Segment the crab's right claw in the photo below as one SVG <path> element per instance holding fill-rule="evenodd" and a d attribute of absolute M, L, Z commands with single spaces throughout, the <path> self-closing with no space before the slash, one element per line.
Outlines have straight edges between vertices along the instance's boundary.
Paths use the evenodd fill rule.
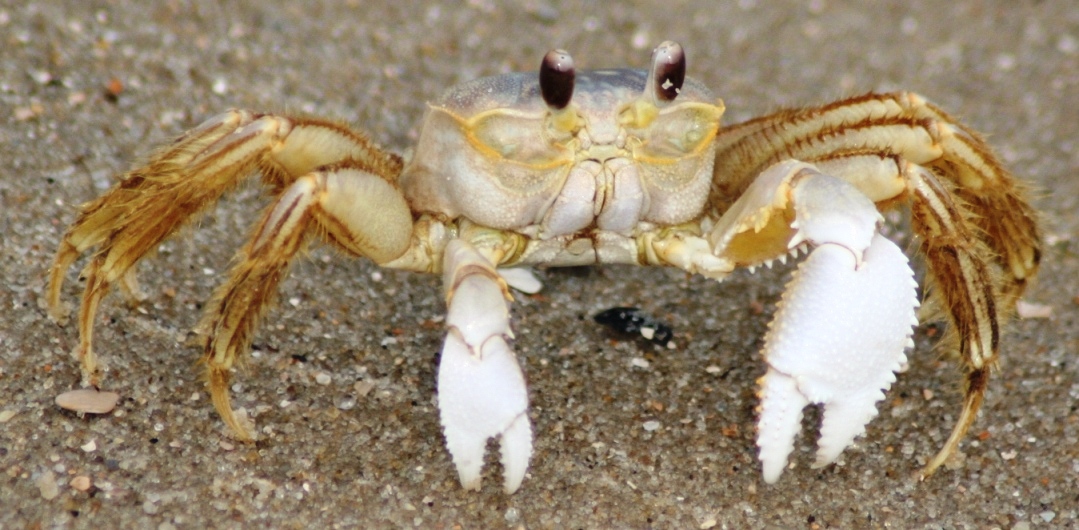
<path fill-rule="evenodd" d="M 511 336 L 506 287 L 490 264 L 468 244 L 455 239 L 446 249 L 446 286 L 449 293 L 449 305 L 446 323 L 449 330 L 442 351 L 438 377 L 439 410 L 447 445 L 463 487 L 476 490 L 480 489 L 482 469 L 488 438 L 500 438 L 505 492 L 512 493 L 518 489 L 524 478 L 532 452 L 532 428 L 527 414 L 528 400 L 524 376 L 507 341 Z"/>

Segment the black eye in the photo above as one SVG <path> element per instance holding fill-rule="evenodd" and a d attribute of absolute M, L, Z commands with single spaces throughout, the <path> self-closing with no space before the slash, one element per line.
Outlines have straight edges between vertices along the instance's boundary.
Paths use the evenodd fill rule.
<path fill-rule="evenodd" d="M 539 74 L 539 83 L 542 96 L 547 105 L 551 108 L 557 110 L 565 108 L 571 100 L 574 88 L 575 72 L 573 61 L 568 52 L 556 49 L 549 52 L 545 55 L 541 64 Z"/>
<path fill-rule="evenodd" d="M 686 57 L 683 49 L 679 44 L 672 41 L 664 41 L 653 51 L 651 78 L 655 84 L 655 93 L 658 100 L 667 101 L 673 101 L 679 93 L 684 83 L 686 67 Z"/>

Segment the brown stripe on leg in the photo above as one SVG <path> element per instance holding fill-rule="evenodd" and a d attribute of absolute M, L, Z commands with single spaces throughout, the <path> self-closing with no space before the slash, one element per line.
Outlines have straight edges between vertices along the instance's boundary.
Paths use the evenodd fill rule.
<path fill-rule="evenodd" d="M 207 379 L 213 403 L 219 414 L 235 435 L 242 440 L 254 440 L 253 433 L 237 419 L 230 405 L 229 386 L 231 369 L 249 349 L 253 335 L 262 317 L 275 301 L 280 282 L 286 275 L 291 261 L 303 246 L 311 219 L 311 209 L 317 203 L 324 188 L 321 175 L 310 175 L 299 179 L 283 193 L 276 203 L 268 209 L 250 242 L 240 253 L 226 283 L 219 287 L 205 312 L 199 329 L 207 332 L 203 359 L 207 366 Z"/>
<path fill-rule="evenodd" d="M 80 206 L 80 214 L 65 234 L 51 266 L 46 300 L 51 318 L 61 323 L 66 322 L 67 310 L 60 302 L 61 291 L 67 270 L 80 254 L 97 245 L 105 245 L 127 226 L 153 224 L 146 221 L 152 219 L 162 222 L 173 219 L 164 216 L 158 217 L 140 218 L 147 203 L 164 196 L 163 204 L 174 204 L 173 192 L 167 183 L 185 179 L 187 166 L 195 157 L 213 143 L 252 120 L 254 115 L 245 111 L 230 111 L 209 120 L 153 154 L 145 164 L 122 175 L 118 184 L 103 195 Z M 129 266 L 142 257 L 143 251 Z M 166 235 L 174 230 L 166 230 Z"/>
<path fill-rule="evenodd" d="M 947 442 L 921 473 L 923 478 L 929 476 L 956 451 L 960 442 L 973 422 L 982 403 L 989 379 L 989 372 L 995 365 L 999 355 L 999 319 L 993 275 L 988 265 L 994 263 L 992 251 L 976 234 L 977 227 L 966 207 L 957 202 L 936 176 L 926 169 L 911 165 L 907 171 L 913 189 L 912 226 L 920 238 L 930 272 L 927 285 L 952 326 L 941 343 L 946 349 L 957 350 L 968 371 L 963 407 L 959 418 Z"/>

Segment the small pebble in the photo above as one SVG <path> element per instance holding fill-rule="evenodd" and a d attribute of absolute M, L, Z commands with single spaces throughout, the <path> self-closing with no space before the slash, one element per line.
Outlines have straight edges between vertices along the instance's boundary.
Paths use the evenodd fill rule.
<path fill-rule="evenodd" d="M 220 78 L 215 80 L 211 88 L 214 93 L 220 95 L 226 94 L 228 91 L 228 82 L 224 79 Z"/>
<path fill-rule="evenodd" d="M 73 478 L 68 484 L 74 489 L 84 492 L 90 489 L 92 483 L 90 477 L 85 475 L 81 475 Z"/>
<path fill-rule="evenodd" d="M 111 78 L 107 83 L 105 87 L 108 96 L 115 98 L 119 96 L 123 92 L 124 88 L 123 82 L 116 78 Z"/>
<path fill-rule="evenodd" d="M 0 412 L 0 423 L 5 423 L 14 417 L 18 412 L 14 410 L 4 410 Z"/>
<path fill-rule="evenodd" d="M 55 474 L 51 471 L 47 471 L 36 479 L 35 482 L 43 499 L 50 500 L 55 499 L 59 494 L 59 488 L 57 483 Z"/>
<path fill-rule="evenodd" d="M 655 420 L 651 420 L 644 423 L 643 427 L 645 431 L 650 432 L 658 430 L 661 426 L 660 422 Z"/>
<path fill-rule="evenodd" d="M 62 408 L 76 412 L 96 414 L 105 414 L 111 412 L 116 406 L 120 397 L 117 393 L 86 388 L 70 391 L 59 395 L 55 399 L 55 403 Z"/>
<path fill-rule="evenodd" d="M 96 451 L 97 448 L 95 439 L 90 441 L 80 447 L 83 451 L 88 453 Z"/>
<path fill-rule="evenodd" d="M 1053 307 L 1048 305 L 1028 303 L 1020 299 L 1016 304 L 1016 310 L 1019 317 L 1026 319 L 1047 319 L 1053 317 Z"/>
<path fill-rule="evenodd" d="M 505 511 L 504 517 L 505 521 L 510 524 L 516 524 L 520 519 L 520 511 L 514 507 L 510 507 Z"/>
<path fill-rule="evenodd" d="M 321 373 L 316 374 L 315 379 L 316 383 L 324 386 L 329 385 L 332 381 L 332 377 L 328 374 L 323 372 L 319 372 Z"/>
<path fill-rule="evenodd" d="M 358 397 L 365 397 L 375 388 L 375 384 L 369 381 L 365 380 L 361 380 L 356 382 L 353 387 Z"/>

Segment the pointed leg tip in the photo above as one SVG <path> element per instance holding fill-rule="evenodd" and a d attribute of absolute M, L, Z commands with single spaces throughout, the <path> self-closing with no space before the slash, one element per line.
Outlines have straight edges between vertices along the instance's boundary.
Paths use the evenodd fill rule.
<path fill-rule="evenodd" d="M 242 408 L 235 410 L 230 409 L 228 414 L 222 414 L 222 418 L 229 430 L 229 435 L 233 438 L 241 442 L 248 443 L 252 443 L 256 441 L 257 437 L 255 433 L 254 423 L 248 415 L 246 409 Z"/>
<path fill-rule="evenodd" d="M 70 314 L 73 309 L 73 305 L 69 303 L 60 301 L 59 299 L 54 300 L 50 299 L 43 299 L 39 301 L 39 307 L 46 310 L 51 321 L 62 327 L 66 326 L 70 321 Z"/>
<path fill-rule="evenodd" d="M 943 450 L 937 454 L 918 472 L 918 477 L 920 482 L 926 480 L 936 473 L 936 471 L 946 463 L 952 454 Z"/>

